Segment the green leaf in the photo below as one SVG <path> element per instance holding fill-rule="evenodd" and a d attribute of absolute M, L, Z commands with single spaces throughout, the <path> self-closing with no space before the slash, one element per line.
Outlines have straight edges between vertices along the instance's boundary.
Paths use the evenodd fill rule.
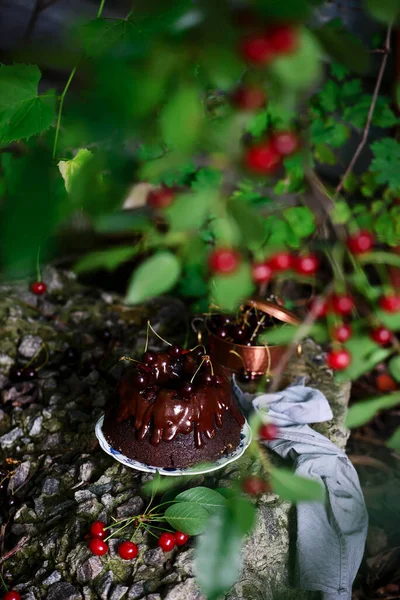
<path fill-rule="evenodd" d="M 240 78 L 243 71 L 243 63 L 236 53 L 232 52 L 230 48 L 222 45 L 213 46 L 206 44 L 200 56 L 200 64 L 206 72 L 208 80 L 213 88 L 224 91 L 230 91 L 236 84 Z"/>
<path fill-rule="evenodd" d="M 400 5 L 399 0 L 366 0 L 367 7 L 372 16 L 378 20 L 387 23 L 392 23 L 397 20 L 400 15 Z"/>
<path fill-rule="evenodd" d="M 377 320 L 385 326 L 394 331 L 400 330 L 400 313 L 389 313 L 385 311 L 381 310 L 377 310 L 375 314 Z"/>
<path fill-rule="evenodd" d="M 137 254 L 139 249 L 138 246 L 121 246 L 123 247 L 112 248 L 107 250 L 94 252 L 90 253 L 76 263 L 73 269 L 75 272 L 79 274 L 98 269 L 105 269 L 109 271 L 115 270 L 121 263 L 125 262 Z"/>
<path fill-rule="evenodd" d="M 400 191 L 400 143 L 393 138 L 384 138 L 371 144 L 371 149 L 374 155 L 370 168 L 375 173 L 376 181 L 379 183 L 388 185 L 389 189 L 395 193 Z"/>
<path fill-rule="evenodd" d="M 150 224 L 149 219 L 147 216 L 139 212 L 119 211 L 121 212 L 103 214 L 94 219 L 93 225 L 96 232 L 101 233 L 116 233 L 138 231 L 144 231 L 148 229 Z"/>
<path fill-rule="evenodd" d="M 198 189 L 196 192 L 183 194 L 179 194 L 171 206 L 166 209 L 164 213 L 168 220 L 172 231 L 199 230 L 208 216 L 210 209 L 217 200 L 218 189 L 208 187 Z"/>
<path fill-rule="evenodd" d="M 393 377 L 397 382 L 400 382 L 400 356 L 394 356 L 390 361 L 388 365 L 389 371 Z"/>
<path fill-rule="evenodd" d="M 319 59 L 319 48 L 313 35 L 306 29 L 304 28 L 299 31 L 299 45 L 295 53 L 288 55 L 279 57 L 274 60 L 270 67 L 270 73 L 284 86 L 292 90 L 303 90 L 308 88 L 316 82 L 322 74 L 321 63 Z"/>
<path fill-rule="evenodd" d="M 307 237 L 315 231 L 315 218 L 313 212 L 308 207 L 302 206 L 292 207 L 287 209 L 283 212 L 283 216 L 289 224 L 295 235 L 301 238 Z"/>
<path fill-rule="evenodd" d="M 58 166 L 61 174 L 65 182 L 66 191 L 71 192 L 72 183 L 74 178 L 79 172 L 83 165 L 85 164 L 93 158 L 93 154 L 89 150 L 85 149 L 79 149 L 75 157 L 72 159 L 65 161 L 59 161 Z"/>
<path fill-rule="evenodd" d="M 228 203 L 228 210 L 234 219 L 241 233 L 243 243 L 247 245 L 250 249 L 256 249 L 260 247 L 265 238 L 265 230 L 259 214 L 255 211 L 245 202 L 237 199 L 231 198 Z"/>
<path fill-rule="evenodd" d="M 0 65 L 0 144 L 8 144 L 16 140 L 25 139 L 40 133 L 52 125 L 55 117 L 55 111 L 56 99 L 53 91 L 49 91 L 45 94 L 38 95 L 38 85 L 41 75 L 39 68 L 33 65 L 14 64 L 16 65 Z"/>
<path fill-rule="evenodd" d="M 137 304 L 166 292 L 173 288 L 179 278 L 181 270 L 180 262 L 176 256 L 170 252 L 166 251 L 162 251 L 145 260 L 134 272 L 127 291 L 126 300 L 127 304 Z"/>
<path fill-rule="evenodd" d="M 95 19 L 84 24 L 81 30 L 82 44 L 85 53 L 90 57 L 96 57 L 108 53 L 113 46 L 119 43 L 132 41 L 134 37 L 138 37 L 134 24 L 130 20 L 120 19 L 106 20 L 108 19 Z"/>
<path fill-rule="evenodd" d="M 179 86 L 176 92 L 172 94 L 168 102 L 161 112 L 160 120 L 161 132 L 162 138 L 166 145 L 178 151 L 188 152 L 192 149 L 196 142 L 201 129 L 203 117 L 203 107 L 199 88 L 194 85 L 186 85 L 184 86 Z"/>
<path fill-rule="evenodd" d="M 352 217 L 352 213 L 350 208 L 348 204 L 345 200 L 339 200 L 335 202 L 335 203 L 331 213 L 331 217 L 334 224 L 344 224 L 348 222 Z"/>
<path fill-rule="evenodd" d="M 280 326 L 276 326 L 272 328 L 268 329 L 268 331 L 260 336 L 261 342 L 273 345 L 286 345 L 292 342 L 295 337 L 299 332 L 300 326 L 285 325 Z M 321 323 L 317 323 L 307 332 L 306 337 L 312 338 L 318 342 L 323 343 L 329 340 L 329 334 L 325 325 Z"/>
<path fill-rule="evenodd" d="M 165 516 L 170 525 L 175 529 L 189 535 L 199 535 L 205 531 L 210 514 L 204 507 L 199 504 L 191 502 L 177 502 L 167 508 L 165 512 Z"/>
<path fill-rule="evenodd" d="M 221 310 L 225 310 L 229 312 L 237 309 L 241 302 L 250 296 L 253 290 L 253 285 L 249 263 L 242 263 L 239 267 L 236 272 L 226 275 L 219 275 L 214 277 L 210 283 L 210 290 L 211 296 L 216 305 L 220 307 Z"/>
<path fill-rule="evenodd" d="M 214 490 L 206 487 L 199 486 L 180 493 L 175 498 L 177 502 L 191 502 L 199 505 L 206 509 L 211 514 L 215 513 L 225 506 L 225 500 L 223 496 Z"/>
<path fill-rule="evenodd" d="M 207 600 L 216 600 L 222 597 L 235 583 L 241 571 L 241 552 L 244 536 L 249 533 L 254 524 L 255 514 L 255 508 L 247 499 L 236 496 L 230 498 L 229 497 L 224 508 L 210 517 L 205 531 L 198 541 L 195 552 L 195 567 L 196 579 Z"/>
<path fill-rule="evenodd" d="M 388 252 L 382 251 L 377 251 L 373 252 L 369 252 L 358 257 L 359 262 L 363 264 L 381 264 L 393 266 L 400 267 L 400 255 Z"/>
<path fill-rule="evenodd" d="M 337 157 L 329 146 L 325 144 L 317 144 L 314 148 L 314 152 L 315 158 L 319 163 L 324 164 L 335 165 L 337 161 Z"/>
<path fill-rule="evenodd" d="M 351 35 L 343 28 L 339 28 L 336 23 L 329 22 L 320 28 L 313 31 L 325 52 L 337 62 L 343 65 L 350 70 L 360 74 L 364 74 L 368 71 L 370 62 L 368 53 L 359 40 Z"/>
<path fill-rule="evenodd" d="M 0 225 L 1 253 L 3 266 L 9 275 L 16 276 L 32 275 L 34 272 L 37 253 L 40 246 L 42 261 L 47 254 L 50 247 L 52 234 L 60 222 L 59 216 L 62 206 L 68 206 L 68 198 L 62 178 L 52 160 L 51 155 L 37 144 L 34 150 L 19 158 L 13 157 L 11 153 L 4 154 L 1 159 L 6 188 L 6 194 L 2 202 Z"/>
<path fill-rule="evenodd" d="M 349 71 L 342 65 L 338 63 L 333 62 L 331 65 L 331 70 L 332 74 L 337 80 L 342 81 L 349 75 Z"/>
<path fill-rule="evenodd" d="M 386 444 L 388 447 L 398 451 L 399 449 L 400 451 L 400 428 L 398 428 L 389 439 Z"/>
<path fill-rule="evenodd" d="M 346 419 L 346 427 L 353 428 L 363 425 L 372 419 L 379 411 L 391 408 L 400 403 L 400 392 L 395 392 L 383 396 L 354 404 L 350 407 Z"/>
<path fill-rule="evenodd" d="M 325 500 L 325 488 L 318 482 L 311 479 L 298 476 L 287 469 L 275 468 L 271 468 L 271 483 L 274 491 L 282 498 L 294 503 L 315 501 L 322 502 Z"/>
<path fill-rule="evenodd" d="M 260 11 L 260 13 L 276 21 L 293 21 L 306 19 L 309 16 L 311 8 L 309 0 L 285 0 L 285 2 L 280 2 L 268 0 L 255 0 L 255 3 Z M 313 3 L 318 3 L 318 1 Z"/>

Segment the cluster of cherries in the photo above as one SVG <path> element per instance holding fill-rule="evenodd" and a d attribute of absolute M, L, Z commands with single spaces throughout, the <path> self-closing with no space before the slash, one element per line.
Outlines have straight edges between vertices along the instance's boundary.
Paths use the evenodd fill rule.
<path fill-rule="evenodd" d="M 171 345 L 166 352 L 145 351 L 140 361 L 135 361 L 136 367 L 131 376 L 132 383 L 148 400 L 156 396 L 160 384 L 164 387 L 171 387 L 185 400 L 189 401 L 195 393 L 196 385 L 217 387 L 224 382 L 223 377 L 214 374 L 210 359 L 205 353 L 205 348 L 201 345 L 187 351 L 177 345 Z"/>
<path fill-rule="evenodd" d="M 20 499 L 12 493 L 10 493 L 9 486 L 9 479 L 13 472 L 12 467 L 7 464 L 0 467 L 0 503 L 6 519 L 10 518 L 15 510 L 20 506 Z"/>
<path fill-rule="evenodd" d="M 107 528 L 105 523 L 101 521 L 95 521 L 90 528 L 90 535 L 89 548 L 92 553 L 98 556 L 103 556 L 108 552 L 109 546 L 106 540 L 113 536 L 111 535 L 106 538 L 107 533 Z M 174 533 L 165 531 L 158 537 L 158 545 L 164 552 L 168 552 L 172 550 L 177 546 L 183 546 L 188 541 L 189 537 L 187 534 L 177 531 Z M 140 548 L 133 541 L 123 541 L 118 548 L 118 555 L 124 560 L 131 560 L 137 557 Z"/>
<path fill-rule="evenodd" d="M 252 307 L 242 311 L 239 315 L 215 314 L 211 315 L 208 321 L 208 325 L 211 331 L 219 338 L 237 344 L 251 346 L 257 345 L 257 338 L 258 334 L 263 332 L 266 328 L 274 325 L 274 319 L 268 315 L 261 313 Z"/>

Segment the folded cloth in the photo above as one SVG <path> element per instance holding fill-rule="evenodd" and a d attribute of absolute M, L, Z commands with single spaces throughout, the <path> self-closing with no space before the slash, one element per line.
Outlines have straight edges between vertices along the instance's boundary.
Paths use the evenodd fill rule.
<path fill-rule="evenodd" d="M 318 390 L 306 387 L 303 379 L 281 392 L 270 394 L 253 395 L 242 392 L 233 375 L 233 390 L 244 412 L 248 412 L 251 407 L 261 415 L 262 419 L 279 427 L 277 439 L 264 444 L 284 458 L 293 460 L 296 474 L 319 481 L 326 489 L 326 503 L 302 502 L 297 505 L 296 579 L 299 587 L 308 590 L 322 591 L 324 600 L 351 600 L 352 585 L 362 559 L 367 531 L 367 513 L 357 473 L 345 453 L 326 438 L 312 429 L 306 424 L 327 421 L 333 417 L 327 398 Z"/>

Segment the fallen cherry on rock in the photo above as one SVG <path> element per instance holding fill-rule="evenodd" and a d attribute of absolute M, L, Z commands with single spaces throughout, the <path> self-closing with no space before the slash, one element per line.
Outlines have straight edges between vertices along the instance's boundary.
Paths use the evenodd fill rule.
<path fill-rule="evenodd" d="M 138 554 L 139 550 L 138 546 L 133 542 L 129 541 L 123 541 L 118 548 L 118 553 L 120 557 L 124 560 L 130 560 L 136 558 Z"/>
<path fill-rule="evenodd" d="M 108 551 L 109 548 L 107 543 L 102 539 L 98 537 L 94 537 L 90 540 L 89 544 L 89 548 L 90 550 L 94 555 L 101 556 L 105 555 Z"/>
<path fill-rule="evenodd" d="M 178 531 L 176 531 L 174 535 L 176 544 L 178 546 L 182 546 L 188 542 L 190 536 L 182 532 Z"/>
<path fill-rule="evenodd" d="M 42 295 L 46 292 L 47 288 L 46 284 L 44 282 L 40 281 L 36 281 L 31 284 L 31 292 L 36 295 Z"/>
<path fill-rule="evenodd" d="M 100 521 L 96 521 L 91 525 L 90 529 L 90 533 L 92 537 L 100 538 L 104 538 L 106 536 L 106 532 L 105 529 L 106 525 L 104 522 Z"/>
<path fill-rule="evenodd" d="M 8 590 L 3 597 L 3 600 L 21 600 L 21 595 L 15 590 Z"/>
<path fill-rule="evenodd" d="M 176 544 L 176 540 L 174 534 L 169 532 L 163 532 L 160 536 L 158 542 L 158 546 L 165 552 L 167 552 L 172 551 Z"/>

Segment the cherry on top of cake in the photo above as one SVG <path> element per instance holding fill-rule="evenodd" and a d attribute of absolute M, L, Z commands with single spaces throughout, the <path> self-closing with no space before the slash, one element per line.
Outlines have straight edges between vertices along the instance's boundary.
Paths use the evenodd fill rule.
<path fill-rule="evenodd" d="M 215 435 L 217 428 L 222 428 L 224 413 L 229 410 L 241 426 L 244 422 L 244 418 L 232 398 L 230 382 L 226 377 L 214 374 L 212 363 L 203 346 L 186 351 L 175 345 L 170 347 L 167 352 L 145 352 L 140 361 L 135 361 L 135 364 L 122 379 L 118 387 L 117 422 L 131 419 L 138 439 L 143 439 L 149 433 L 151 443 L 157 446 L 162 440 L 171 441 L 179 434 L 194 433 L 196 446 L 201 447 L 204 442 L 204 437 L 211 439 Z"/>

